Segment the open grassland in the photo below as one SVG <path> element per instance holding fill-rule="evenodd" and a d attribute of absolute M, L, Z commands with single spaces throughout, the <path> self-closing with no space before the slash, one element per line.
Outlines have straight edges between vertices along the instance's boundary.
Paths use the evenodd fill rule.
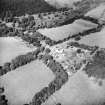
<path fill-rule="evenodd" d="M 50 83 L 54 78 L 54 76 L 52 72 L 45 64 L 40 61 L 36 60 L 37 61 L 33 61 L 33 62 L 22 67 L 17 68 L 16 70 L 8 73 L 0 78 L 0 84 L 5 87 L 5 93 L 4 93 L 9 101 L 9 104 L 7 105 L 22 105 L 31 101 L 34 95 Z"/>
<path fill-rule="evenodd" d="M 61 40 L 68 37 L 68 36 L 72 36 L 74 34 L 78 34 L 76 33 L 82 32 L 89 29 L 94 28 L 97 26 L 97 25 L 88 21 L 82 20 L 83 19 L 79 19 L 77 20 L 71 24 L 62 26 L 60 27 L 48 29 L 39 29 L 38 31 L 42 34 L 50 38 L 51 38 L 51 39 L 56 41 Z"/>

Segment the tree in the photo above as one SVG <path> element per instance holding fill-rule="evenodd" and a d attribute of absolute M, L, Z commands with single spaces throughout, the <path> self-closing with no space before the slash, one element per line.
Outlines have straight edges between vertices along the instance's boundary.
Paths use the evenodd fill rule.
<path fill-rule="evenodd" d="M 56 77 L 54 81 L 54 83 L 56 91 L 60 89 L 62 85 L 63 85 L 62 80 L 61 78 Z"/>
<path fill-rule="evenodd" d="M 38 57 L 38 58 L 40 61 L 43 57 L 43 55 L 39 54 Z"/>
<path fill-rule="evenodd" d="M 38 16 L 38 18 L 43 19 L 43 17 L 41 13 L 39 13 Z"/>
<path fill-rule="evenodd" d="M 34 42 L 33 45 L 37 47 L 40 47 L 41 45 L 39 40 L 38 42 Z"/>
<path fill-rule="evenodd" d="M 37 48 L 33 53 L 33 55 L 37 57 L 40 52 L 40 48 Z"/>
<path fill-rule="evenodd" d="M 34 16 L 30 15 L 28 17 L 28 21 L 33 21 L 34 20 Z"/>
<path fill-rule="evenodd" d="M 42 101 L 45 102 L 46 100 L 47 98 L 48 100 L 49 94 L 49 89 L 48 91 L 49 88 L 48 87 L 44 87 L 41 91 L 43 97 Z"/>
<path fill-rule="evenodd" d="M 67 72 L 66 72 L 63 70 L 62 69 L 62 73 L 63 74 L 59 75 L 59 79 L 60 77 L 62 79 L 62 83 L 65 84 L 68 80 L 68 76 Z"/>
<path fill-rule="evenodd" d="M 16 33 L 14 32 L 10 32 L 6 35 L 9 36 L 16 36 Z"/>
<path fill-rule="evenodd" d="M 61 105 L 61 103 L 57 103 L 56 105 Z"/>
<path fill-rule="evenodd" d="M 35 24 L 35 21 L 30 21 L 29 26 L 31 29 L 34 25 L 35 27 L 36 22 Z"/>
<path fill-rule="evenodd" d="M 43 46 L 42 47 L 41 45 L 40 50 L 42 53 L 45 49 L 45 47 Z"/>
<path fill-rule="evenodd" d="M 36 93 L 32 100 L 32 105 L 41 105 L 42 101 L 41 98 L 43 97 L 41 96 L 42 94 L 43 93 L 39 92 L 37 93 Z"/>
<path fill-rule="evenodd" d="M 81 49 L 77 49 L 77 53 L 81 53 Z"/>
<path fill-rule="evenodd" d="M 6 97 L 5 95 L 1 95 L 0 98 L 2 101 L 5 101 Z"/>
<path fill-rule="evenodd" d="M 51 95 L 55 92 L 55 88 L 56 88 L 53 81 L 48 85 L 50 95 Z"/>
<path fill-rule="evenodd" d="M 3 70 L 1 65 L 0 68 L 0 76 L 3 75 Z"/>
<path fill-rule="evenodd" d="M 75 40 L 78 41 L 82 38 L 78 35 L 78 36 L 75 37 Z"/>
<path fill-rule="evenodd" d="M 7 63 L 6 62 L 2 68 L 4 73 L 8 73 L 6 72 L 11 71 L 10 65 L 12 64 L 8 62 Z"/>
<path fill-rule="evenodd" d="M 48 55 L 51 51 L 49 48 L 46 48 L 45 51 Z"/>
<path fill-rule="evenodd" d="M 0 87 L 0 94 L 4 92 L 4 88 L 2 87 Z"/>

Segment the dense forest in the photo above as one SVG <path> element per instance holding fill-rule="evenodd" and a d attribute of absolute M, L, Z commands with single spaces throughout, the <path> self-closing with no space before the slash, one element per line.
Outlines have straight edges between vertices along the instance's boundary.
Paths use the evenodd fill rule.
<path fill-rule="evenodd" d="M 56 9 L 48 4 L 43 0 L 0 0 L 0 15 L 2 18 L 6 16 L 6 15 L 10 15 L 19 16 L 26 14 L 24 13 L 33 14 L 43 12 L 47 12 L 56 11 Z"/>

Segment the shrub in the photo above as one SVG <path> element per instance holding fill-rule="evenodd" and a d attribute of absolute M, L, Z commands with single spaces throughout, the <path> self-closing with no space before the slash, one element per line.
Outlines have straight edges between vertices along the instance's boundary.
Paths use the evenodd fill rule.
<path fill-rule="evenodd" d="M 61 103 L 57 103 L 56 105 L 61 105 Z"/>
<path fill-rule="evenodd" d="M 10 65 L 12 64 L 8 62 L 4 64 L 2 68 L 5 73 L 5 74 L 10 71 L 11 71 Z"/>
<path fill-rule="evenodd" d="M 45 47 L 41 46 L 40 49 L 40 50 L 42 53 L 45 49 Z"/>
<path fill-rule="evenodd" d="M 81 53 L 81 49 L 77 49 L 77 53 Z"/>
<path fill-rule="evenodd" d="M 62 80 L 61 78 L 56 77 L 54 81 L 54 84 L 56 91 L 60 89 L 62 85 L 63 85 Z"/>
<path fill-rule="evenodd" d="M 34 16 L 30 15 L 28 17 L 28 21 L 33 21 L 34 20 Z"/>
<path fill-rule="evenodd" d="M 55 92 L 56 88 L 53 81 L 51 83 L 50 82 L 48 86 L 50 95 L 51 95 Z"/>
<path fill-rule="evenodd" d="M 43 57 L 43 55 L 39 54 L 38 57 L 38 58 L 40 61 Z"/>
<path fill-rule="evenodd" d="M 78 35 L 78 36 L 75 37 L 75 40 L 78 41 L 82 38 Z"/>
<path fill-rule="evenodd" d="M 3 70 L 1 65 L 0 68 L 0 76 L 3 75 Z"/>
<path fill-rule="evenodd" d="M 4 88 L 2 87 L 0 87 L 0 94 L 4 92 Z"/>
<path fill-rule="evenodd" d="M 49 92 L 48 87 L 44 87 L 40 92 L 42 93 L 42 97 L 43 97 L 42 101 L 45 102 L 46 100 L 46 98 L 47 100 L 49 96 Z"/>
<path fill-rule="evenodd" d="M 49 48 L 46 48 L 45 51 L 48 55 L 51 51 Z"/>

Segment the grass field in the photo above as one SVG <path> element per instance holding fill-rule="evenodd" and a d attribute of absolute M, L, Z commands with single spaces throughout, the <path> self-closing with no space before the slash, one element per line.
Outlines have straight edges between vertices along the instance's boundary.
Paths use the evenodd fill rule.
<path fill-rule="evenodd" d="M 95 45 L 100 47 L 101 48 L 105 48 L 105 26 L 102 30 L 102 31 L 95 33 L 93 33 L 82 38 L 80 38 L 82 39 L 78 42 L 81 43 L 91 46 L 95 46 Z"/>
<path fill-rule="evenodd" d="M 22 40 L 18 38 L 19 39 L 17 39 L 13 37 L 1 37 L 0 40 L 0 65 L 2 65 L 6 62 L 12 61 L 10 60 L 17 56 L 23 54 L 27 53 L 28 52 L 32 51 L 36 49 L 35 47 L 31 48 L 26 46 L 27 45 L 23 42 L 22 41 Z"/>
<path fill-rule="evenodd" d="M 84 15 L 87 16 L 88 16 L 99 19 L 102 15 L 105 10 L 105 3 L 104 3 L 99 6 L 93 9 Z"/>
<path fill-rule="evenodd" d="M 97 25 L 88 21 L 82 20 L 83 19 L 79 19 L 77 20 L 71 24 L 62 26 L 56 28 L 44 29 L 39 29 L 38 31 L 42 34 L 50 38 L 51 38 L 51 39 L 56 41 L 61 40 L 71 35 L 72 37 L 72 35 L 77 33 L 82 32 L 85 30 L 86 30 L 96 27 Z"/>
<path fill-rule="evenodd" d="M 36 60 L 38 61 L 33 61 L 33 62 L 24 66 L 20 67 L 14 71 L 10 72 L 5 75 L 1 77 L 0 82 L 5 88 L 5 92 L 6 96 L 9 101 L 9 104 L 7 105 L 22 105 L 26 103 L 31 101 L 33 96 L 35 95 L 35 93 L 39 91 L 50 83 L 54 78 L 54 76 L 52 72 L 45 64 L 40 61 Z"/>
<path fill-rule="evenodd" d="M 80 71 L 75 74 L 74 76 L 70 77 L 68 82 L 57 92 L 51 97 L 50 97 L 48 101 L 45 101 L 47 102 L 42 105 L 56 105 L 54 104 L 59 102 L 63 104 L 61 105 L 100 105 L 97 103 L 101 102 L 104 102 L 105 100 L 104 101 L 105 97 L 105 81 L 104 79 L 103 86 L 99 86 L 96 82 L 95 84 L 95 80 L 93 83 L 93 80 L 88 78 L 88 77 L 84 72 L 80 70 Z"/>

